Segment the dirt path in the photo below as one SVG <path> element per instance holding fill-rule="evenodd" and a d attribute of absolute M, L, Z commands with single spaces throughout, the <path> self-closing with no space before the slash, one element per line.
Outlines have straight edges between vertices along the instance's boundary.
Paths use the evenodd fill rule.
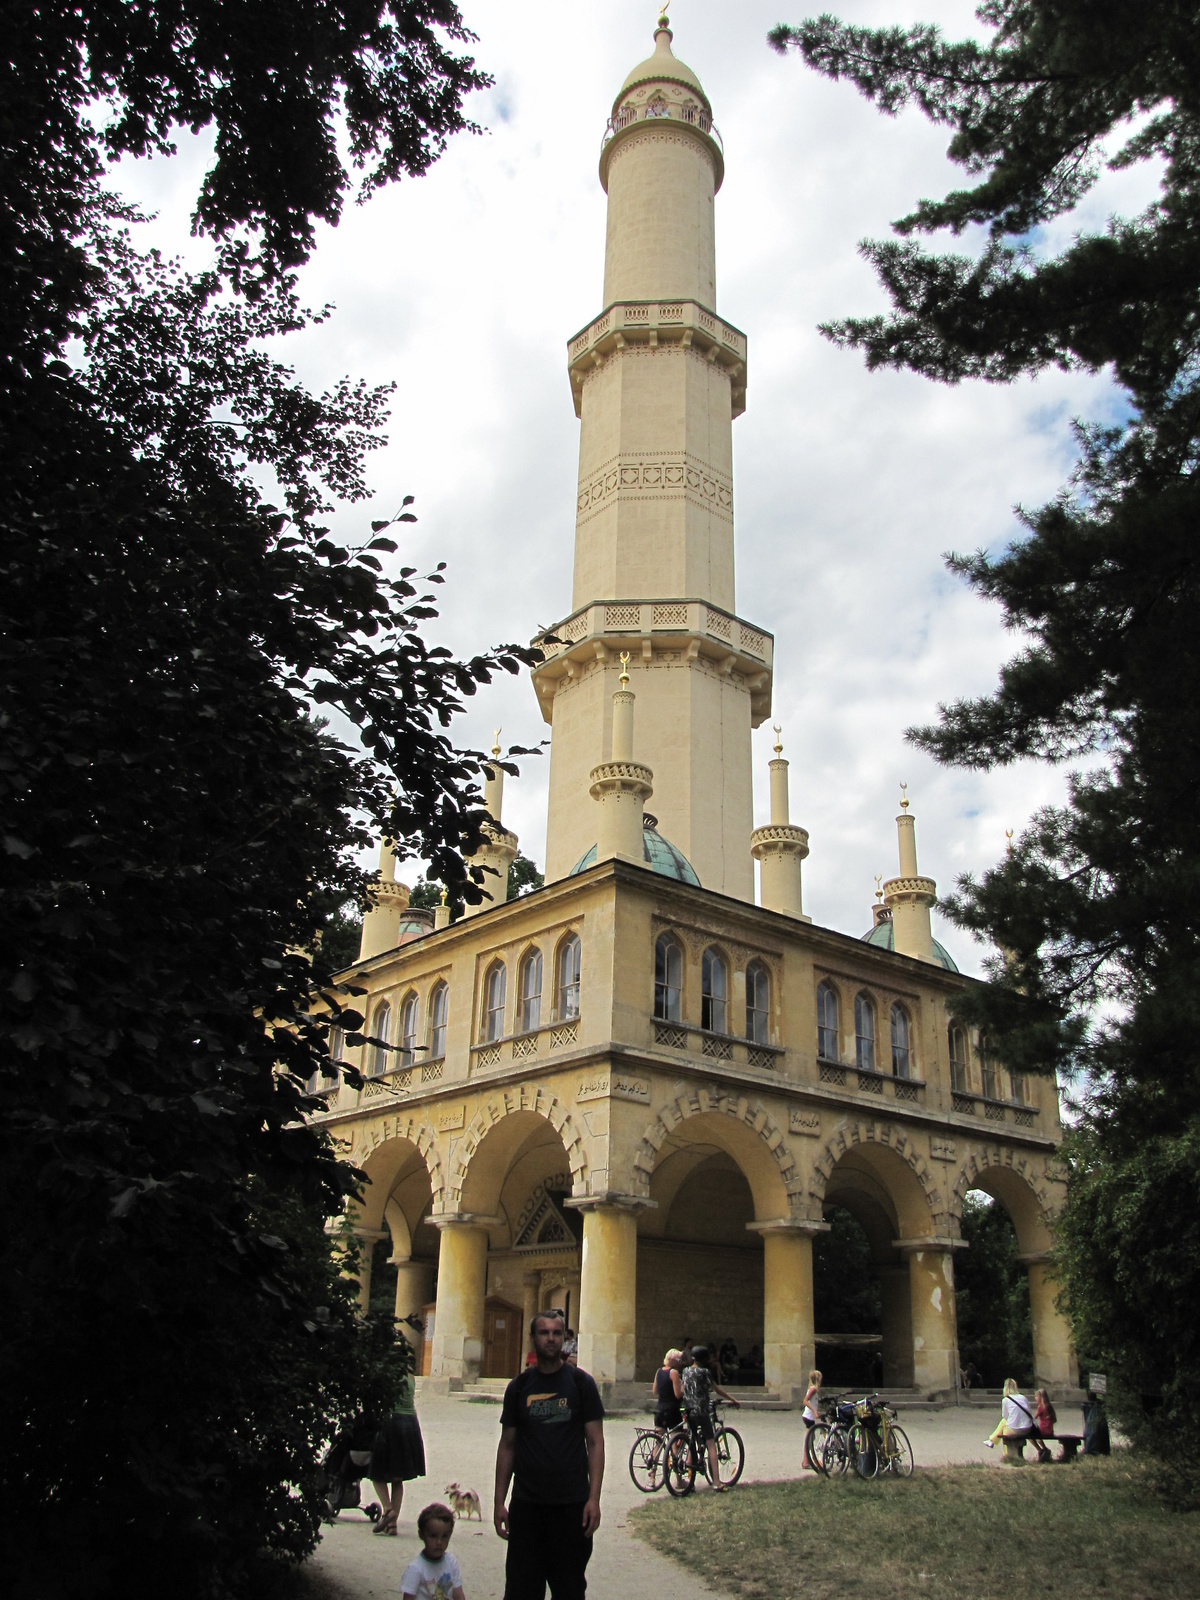
<path fill-rule="evenodd" d="M 402 1569 L 417 1551 L 416 1516 L 423 1505 L 443 1497 L 450 1480 L 477 1490 L 483 1503 L 485 1522 L 460 1521 L 452 1544 L 463 1572 L 467 1600 L 502 1600 L 504 1545 L 493 1531 L 489 1516 L 499 1424 L 499 1405 L 429 1397 L 419 1407 L 429 1470 L 428 1478 L 409 1484 L 397 1538 L 377 1538 L 360 1512 L 344 1512 L 325 1535 L 307 1570 L 314 1600 L 397 1600 Z M 626 1465 L 635 1429 L 645 1418 L 613 1417 L 606 1425 L 607 1467 L 602 1502 L 603 1519 L 588 1572 L 590 1594 L 602 1600 L 618 1600 L 636 1592 L 661 1600 L 687 1600 L 716 1593 L 635 1538 L 626 1527 L 626 1512 L 645 1499 L 633 1487 Z M 902 1419 L 920 1465 L 989 1460 L 1001 1454 L 985 1450 L 982 1442 L 997 1419 L 988 1410 L 968 1409 L 906 1413 Z M 745 1482 L 798 1477 L 803 1428 L 800 1414 L 729 1411 L 727 1419 L 742 1432 L 746 1447 Z M 1065 1410 L 1059 1421 L 1062 1431 L 1082 1432 L 1081 1416 Z"/>

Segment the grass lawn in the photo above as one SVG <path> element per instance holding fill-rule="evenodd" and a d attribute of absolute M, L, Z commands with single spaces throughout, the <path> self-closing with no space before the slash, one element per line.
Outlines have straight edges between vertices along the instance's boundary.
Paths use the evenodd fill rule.
<path fill-rule="evenodd" d="M 748 1485 L 716 1497 L 704 1487 L 680 1502 L 657 1496 L 630 1513 L 630 1525 L 650 1545 L 729 1594 L 784 1600 L 824 1600 L 852 1595 L 861 1600 L 998 1600 L 1035 1595 L 1054 1600 L 1086 1600 L 1109 1595 L 1129 1600 L 1193 1600 L 1200 1591 L 1200 1513 L 1172 1513 L 1144 1495 L 1136 1468 L 1120 1455 L 1043 1468 L 1003 1469 L 987 1464 L 919 1470 L 907 1481 L 810 1480 Z"/>

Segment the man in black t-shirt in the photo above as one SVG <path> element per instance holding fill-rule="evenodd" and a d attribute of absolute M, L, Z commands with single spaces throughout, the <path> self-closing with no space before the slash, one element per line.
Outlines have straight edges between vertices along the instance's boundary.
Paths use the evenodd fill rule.
<path fill-rule="evenodd" d="M 498 1534 L 507 1541 L 505 1600 L 544 1600 L 547 1581 L 552 1600 L 582 1600 L 586 1587 L 585 1571 L 601 1516 L 599 1502 L 604 1469 L 603 1405 L 591 1374 L 563 1362 L 564 1319 L 561 1312 L 551 1311 L 535 1315 L 530 1328 L 538 1363 L 508 1384 L 504 1397 L 496 1472 L 494 1523 Z M 511 1506 L 505 1502 L 515 1473 Z"/>

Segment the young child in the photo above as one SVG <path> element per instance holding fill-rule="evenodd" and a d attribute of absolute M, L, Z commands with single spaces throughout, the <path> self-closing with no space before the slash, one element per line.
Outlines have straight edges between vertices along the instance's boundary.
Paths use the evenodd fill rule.
<path fill-rule="evenodd" d="M 449 1553 L 447 1548 L 455 1526 L 455 1517 L 447 1505 L 435 1502 L 425 1507 L 418 1517 L 418 1530 L 423 1546 L 422 1552 L 406 1567 L 401 1582 L 403 1600 L 465 1600 L 460 1570 L 455 1556 Z"/>
<path fill-rule="evenodd" d="M 806 1429 L 802 1464 L 816 1470 L 820 1469 L 812 1459 L 810 1449 L 812 1429 L 819 1419 L 818 1405 L 823 1375 L 818 1369 L 811 1369 L 809 1376 L 809 1381 L 803 1404 L 803 1419 Z"/>

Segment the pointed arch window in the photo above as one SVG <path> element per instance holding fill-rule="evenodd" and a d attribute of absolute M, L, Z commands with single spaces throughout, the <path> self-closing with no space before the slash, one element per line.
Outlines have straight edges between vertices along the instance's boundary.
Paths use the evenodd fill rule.
<path fill-rule="evenodd" d="M 1025 1074 L 1017 1072 L 1010 1072 L 1011 1098 L 1013 1103 L 1020 1106 L 1025 1106 L 1030 1104 L 1028 1089 L 1028 1081 Z"/>
<path fill-rule="evenodd" d="M 762 962 L 753 959 L 746 969 L 746 1037 L 751 1043 L 764 1045 L 769 1043 L 770 986 L 768 970 Z"/>
<path fill-rule="evenodd" d="M 578 1017 L 580 1008 L 581 956 L 581 942 L 578 935 L 572 933 L 563 940 L 558 950 L 555 1010 L 555 1020 L 564 1021 Z"/>
<path fill-rule="evenodd" d="M 444 1057 L 446 1053 L 446 1035 L 448 1012 L 448 987 L 444 981 L 439 981 L 434 987 L 430 996 L 430 1058 L 435 1060 Z"/>
<path fill-rule="evenodd" d="M 701 1027 L 709 1031 L 722 1034 L 727 1032 L 727 1006 L 728 984 L 727 968 L 723 957 L 713 947 L 705 950 L 702 960 Z"/>
<path fill-rule="evenodd" d="M 659 1020 L 677 1022 L 681 1020 L 682 954 L 679 946 L 670 935 L 664 934 L 658 938 L 655 948 L 655 978 L 654 1017 Z"/>
<path fill-rule="evenodd" d="M 856 1066 L 863 1071 L 876 1071 L 876 1019 L 874 1003 L 864 991 L 856 995 L 854 1007 L 856 1044 Z"/>
<path fill-rule="evenodd" d="M 985 1098 L 995 1100 L 999 1099 L 999 1085 L 996 1061 L 991 1052 L 987 1036 L 981 1035 L 978 1042 L 980 1060 L 982 1093 Z"/>
<path fill-rule="evenodd" d="M 541 951 L 533 948 L 523 958 L 519 971 L 519 990 L 520 1002 L 517 1032 L 522 1033 L 534 1032 L 540 1027 L 543 963 Z"/>
<path fill-rule="evenodd" d="M 969 1073 L 966 1034 L 961 1027 L 951 1025 L 949 1029 L 949 1047 L 951 1082 L 952 1090 L 959 1093 L 969 1093 Z"/>
<path fill-rule="evenodd" d="M 822 1059 L 833 1062 L 839 1061 L 839 998 L 837 992 L 829 982 L 821 981 L 817 988 L 817 1010 L 818 1056 Z"/>
<path fill-rule="evenodd" d="M 503 1037 L 506 991 L 506 969 L 503 962 L 498 961 L 489 969 L 485 980 L 484 991 L 483 1042 L 490 1042 Z"/>
<path fill-rule="evenodd" d="M 401 1004 L 399 1033 L 400 1063 L 401 1067 L 410 1067 L 414 1064 L 417 1040 L 418 1002 L 416 994 L 409 994 Z"/>
<path fill-rule="evenodd" d="M 891 1056 L 893 1077 L 908 1080 L 912 1075 L 912 1058 L 911 1021 L 905 1008 L 898 1002 L 892 1005 L 890 1015 Z"/>
<path fill-rule="evenodd" d="M 388 1067 L 389 1042 L 391 1022 L 391 1005 L 385 1000 L 376 1008 L 369 1032 L 376 1042 L 369 1046 L 368 1075 L 372 1077 L 382 1076 Z"/>

